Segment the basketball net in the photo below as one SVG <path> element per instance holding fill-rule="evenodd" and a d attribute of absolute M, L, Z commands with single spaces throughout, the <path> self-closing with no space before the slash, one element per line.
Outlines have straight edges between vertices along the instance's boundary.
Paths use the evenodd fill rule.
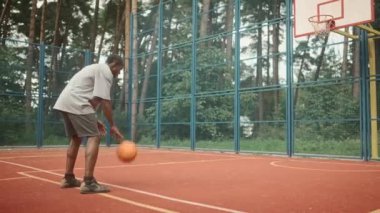
<path fill-rule="evenodd" d="M 335 22 L 333 19 L 334 17 L 330 15 L 314 15 L 316 16 L 312 16 L 308 19 L 310 23 L 311 23 L 314 29 L 315 33 L 318 37 L 324 37 L 328 35 L 329 35 L 331 28 L 332 30 L 335 26 Z"/>

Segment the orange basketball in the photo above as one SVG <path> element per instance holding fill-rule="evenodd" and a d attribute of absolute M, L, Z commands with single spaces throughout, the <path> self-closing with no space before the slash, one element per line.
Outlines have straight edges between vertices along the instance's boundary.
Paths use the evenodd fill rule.
<path fill-rule="evenodd" d="M 137 154 L 137 148 L 134 142 L 125 140 L 118 145 L 117 151 L 117 155 L 120 160 L 124 162 L 130 162 L 134 160 Z"/>

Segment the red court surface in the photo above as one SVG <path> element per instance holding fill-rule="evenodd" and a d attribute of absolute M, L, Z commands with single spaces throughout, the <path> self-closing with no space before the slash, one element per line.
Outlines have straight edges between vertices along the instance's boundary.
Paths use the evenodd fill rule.
<path fill-rule="evenodd" d="M 202 212 L 342 212 L 380 212 L 380 163 L 349 160 L 335 160 L 228 154 L 224 153 L 183 151 L 177 150 L 159 150 L 140 147 L 136 160 L 131 163 L 122 163 L 116 158 L 115 148 L 101 147 L 95 175 L 98 181 L 111 187 L 111 193 L 81 195 L 78 188 L 62 189 L 58 185 L 64 173 L 66 152 L 65 148 L 24 149 L 0 150 L 0 211 L 5 213 L 18 212 L 105 212 L 110 213 L 124 212 L 128 213 L 141 212 L 187 212 L 191 213 Z M 84 157 L 84 148 L 81 148 L 76 165 L 76 177 L 83 177 Z"/>

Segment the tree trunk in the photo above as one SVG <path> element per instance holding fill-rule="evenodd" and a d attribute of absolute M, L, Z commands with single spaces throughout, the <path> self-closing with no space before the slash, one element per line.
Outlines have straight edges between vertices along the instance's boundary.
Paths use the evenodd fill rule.
<path fill-rule="evenodd" d="M 119 38 L 120 37 L 119 32 L 119 28 L 121 23 L 120 22 L 120 12 L 121 8 L 120 3 L 121 5 L 120 0 L 117 0 L 116 7 L 117 5 L 115 20 L 115 30 L 113 44 L 112 52 L 113 54 L 117 54 L 118 50 Z"/>
<path fill-rule="evenodd" d="M 134 15 L 133 20 L 133 64 L 132 62 L 133 68 L 133 72 L 132 97 L 132 101 L 131 124 L 132 122 L 131 130 L 132 134 L 131 136 L 133 141 L 136 141 L 137 137 L 137 106 L 138 86 L 138 60 L 137 56 L 138 48 L 138 37 L 137 35 L 138 31 L 137 10 L 137 0 L 133 0 L 132 3 L 132 14 Z"/>
<path fill-rule="evenodd" d="M 259 87 L 263 86 L 262 63 L 262 31 L 261 24 L 258 28 L 257 48 L 257 70 L 256 83 L 257 87 Z M 263 120 L 264 111 L 263 113 L 264 107 L 264 101 L 263 94 L 261 91 L 258 95 L 258 104 L 256 112 L 257 112 L 257 120 L 259 121 Z M 260 3 L 259 8 L 260 12 L 262 10 L 262 6 Z"/>
<path fill-rule="evenodd" d="M 119 44 L 121 39 L 121 35 L 123 27 L 123 22 L 125 19 L 125 15 L 126 14 L 121 14 L 122 9 L 121 9 L 123 5 L 122 4 L 120 0 L 118 0 L 117 6 L 116 17 L 116 22 L 114 38 L 112 52 L 114 54 L 118 54 L 119 50 Z M 123 12 L 125 13 L 125 11 Z"/>
<path fill-rule="evenodd" d="M 47 0 L 44 0 L 43 2 L 41 18 L 40 29 L 40 43 L 44 43 L 45 41 L 45 26 L 46 14 Z"/>
<path fill-rule="evenodd" d="M 348 45 L 349 47 L 348 41 L 348 37 L 346 36 L 344 36 L 343 57 L 342 68 L 341 72 L 341 76 L 342 78 L 346 78 L 348 69 L 348 49 L 349 51 Z M 346 27 L 345 30 L 346 33 L 348 33 L 348 27 Z"/>
<path fill-rule="evenodd" d="M 0 16 L 0 26 L 1 26 L 5 19 L 7 11 L 9 10 L 11 4 L 11 0 L 7 0 L 3 9 Z"/>
<path fill-rule="evenodd" d="M 121 16 L 121 13 L 123 5 L 120 0 L 118 0 L 116 6 L 117 4 L 116 18 L 115 16 L 116 22 L 115 31 L 114 36 L 112 52 L 112 54 L 119 54 L 119 46 L 121 38 L 122 31 L 124 27 L 123 24 L 124 19 L 125 21 L 125 16 L 123 13 Z M 113 97 L 113 99 L 116 99 L 116 94 L 115 90 L 119 87 L 118 83 L 119 79 L 115 79 L 115 81 L 111 89 L 111 93 Z M 115 106 L 119 103 L 113 102 L 113 106 Z"/>
<path fill-rule="evenodd" d="M 129 90 L 128 91 L 129 85 L 129 74 L 130 70 L 129 69 L 130 49 L 130 28 L 131 8 L 131 1 L 126 1 L 125 6 L 125 13 L 124 11 L 125 17 L 125 25 L 124 29 L 125 33 L 125 47 L 124 51 L 125 57 L 125 64 L 123 76 L 123 87 L 122 91 L 121 102 L 121 108 L 120 106 L 121 111 L 125 111 L 127 107 Z"/>
<path fill-rule="evenodd" d="M 317 81 L 319 78 L 320 73 L 323 63 L 324 56 L 326 48 L 327 43 L 329 38 L 329 35 L 326 35 L 324 39 L 322 48 L 318 58 L 317 67 L 316 72 L 314 77 L 314 81 Z"/>
<path fill-rule="evenodd" d="M 165 30 L 164 32 L 166 32 L 164 36 L 167 39 L 164 39 L 164 46 L 169 46 L 171 41 L 171 37 L 172 33 L 171 33 L 173 17 L 174 9 L 173 4 L 175 4 L 175 2 L 171 2 L 169 12 L 168 10 L 169 15 L 168 13 L 167 24 L 168 22 L 167 26 L 169 26 L 169 30 Z M 173 57 L 172 54 L 168 54 L 169 51 L 164 51 L 164 57 L 163 61 L 170 61 L 169 55 L 171 55 L 170 57 Z"/>
<path fill-rule="evenodd" d="M 96 0 L 95 3 L 94 19 L 92 23 L 91 30 L 90 44 L 89 48 L 92 53 L 95 52 L 95 48 L 97 32 L 98 28 L 98 22 L 99 4 L 99 0 Z"/>
<path fill-rule="evenodd" d="M 226 27 L 226 31 L 228 32 L 232 32 L 233 30 L 234 12 L 234 8 L 233 6 L 234 0 L 228 0 L 226 7 L 227 7 L 226 12 L 226 21 L 225 19 Z M 228 67 L 231 67 L 232 59 L 232 35 L 226 37 L 226 56 L 228 64 Z"/>
<path fill-rule="evenodd" d="M 59 51 L 58 49 L 60 45 L 59 43 L 60 37 L 60 26 L 61 10 L 62 0 L 58 0 L 57 2 L 55 14 L 56 14 L 55 20 L 54 35 L 53 39 L 52 56 L 52 60 L 51 65 L 50 72 L 47 73 L 48 79 L 48 93 L 50 98 L 51 98 L 55 95 L 56 89 L 56 73 L 58 70 L 59 65 L 58 62 L 58 56 Z M 51 103 L 47 103 L 47 107 L 51 107 L 49 106 L 52 105 L 52 101 L 48 101 Z M 47 100 L 51 100 L 53 99 L 49 99 Z"/>
<path fill-rule="evenodd" d="M 149 54 L 149 56 L 146 63 L 145 70 L 143 85 L 142 87 L 140 100 L 142 101 L 139 104 L 139 109 L 138 111 L 139 115 L 143 116 L 144 112 L 145 103 L 144 101 L 146 97 L 149 83 L 150 75 L 153 59 L 154 54 Z M 149 51 L 149 53 L 153 53 L 154 52 L 156 48 L 157 38 L 157 31 L 159 30 L 160 24 L 159 19 L 160 15 L 159 12 L 157 12 L 155 24 L 155 27 L 152 35 L 151 36 L 151 43 Z"/>
<path fill-rule="evenodd" d="M 270 57 L 271 44 L 270 43 L 271 36 L 270 25 L 267 25 L 267 28 L 266 37 L 267 35 L 266 42 L 267 40 L 266 45 L 267 50 L 266 59 L 266 80 L 265 78 L 266 85 L 271 85 L 270 70 L 271 66 L 270 66 L 271 64 L 269 63 Z"/>
<path fill-rule="evenodd" d="M 352 75 L 354 79 L 353 87 L 352 90 L 352 94 L 355 100 L 359 100 L 360 98 L 360 57 L 360 45 L 359 41 L 355 41 L 354 43 L 353 60 L 354 60 L 353 65 Z M 359 34 L 357 30 L 354 27 L 354 35 L 358 35 Z"/>
<path fill-rule="evenodd" d="M 7 1 L 2 11 L 0 21 L 0 37 L 3 38 L 2 43 L 3 47 L 5 44 L 5 37 L 6 39 L 9 35 L 10 27 L 11 27 L 8 23 L 8 22 L 10 15 L 11 4 L 11 0 L 7 0 Z"/>
<path fill-rule="evenodd" d="M 37 8 L 37 0 L 32 0 L 32 6 L 30 18 L 29 33 L 29 44 L 27 57 L 27 61 L 25 85 L 25 90 L 26 98 L 25 102 L 26 124 L 25 122 L 26 127 L 26 131 L 29 132 L 32 130 L 31 126 L 29 122 L 31 121 L 32 107 L 32 74 L 34 66 L 34 52 L 35 30 L 36 14 Z"/>
<path fill-rule="evenodd" d="M 42 8 L 41 20 L 40 25 L 40 36 L 39 41 L 40 39 L 40 44 L 44 44 L 45 42 L 45 28 L 46 16 L 47 0 L 44 0 Z M 44 113 L 46 116 L 49 112 L 49 104 L 48 100 L 50 99 L 47 99 L 45 104 L 44 107 Z M 38 72 L 39 74 L 41 73 L 39 72 Z"/>
<path fill-rule="evenodd" d="M 305 60 L 306 54 L 309 50 L 306 47 L 303 52 L 303 54 L 301 60 L 300 68 L 297 77 L 297 83 L 304 82 L 304 76 L 302 71 L 305 63 L 304 64 Z M 297 86 L 295 87 L 294 102 L 293 101 L 294 108 L 295 108 L 297 104 L 299 93 L 299 86 Z M 309 43 L 310 37 L 309 35 L 307 38 L 307 44 Z"/>
<path fill-rule="evenodd" d="M 272 47 L 272 52 L 274 55 L 272 59 L 273 73 L 273 77 L 274 85 L 279 85 L 279 66 L 280 56 L 278 55 L 279 51 L 280 41 L 280 27 L 278 23 L 274 25 L 273 24 Z M 279 0 L 275 0 L 273 4 L 274 11 L 273 12 L 274 19 L 280 18 L 281 1 Z M 274 90 L 274 106 L 275 114 L 278 114 L 280 109 L 279 110 L 280 100 L 280 92 L 276 90 L 275 92 Z"/>
<path fill-rule="evenodd" d="M 203 5 L 201 15 L 201 21 L 200 25 L 199 38 L 203 38 L 203 37 L 207 36 L 208 32 L 209 13 L 211 2 L 211 0 L 203 0 Z M 203 42 L 199 45 L 202 47 L 205 46 L 205 42 Z"/>
<path fill-rule="evenodd" d="M 102 28 L 102 32 L 100 41 L 97 54 L 96 61 L 94 62 L 99 62 L 99 59 L 102 51 L 103 45 L 105 34 L 107 30 L 107 26 L 108 22 L 110 9 L 108 8 L 111 6 L 109 6 L 111 2 L 109 2 L 106 6 L 105 11 L 105 15 L 103 24 Z"/>

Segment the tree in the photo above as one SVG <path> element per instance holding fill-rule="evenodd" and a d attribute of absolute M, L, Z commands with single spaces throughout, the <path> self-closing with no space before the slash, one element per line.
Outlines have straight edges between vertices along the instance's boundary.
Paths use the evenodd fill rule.
<path fill-rule="evenodd" d="M 134 18 L 133 19 L 133 72 L 133 84 L 132 82 L 133 87 L 131 105 L 132 105 L 131 118 L 131 133 L 132 133 L 131 137 L 133 141 L 136 141 L 137 137 L 137 107 L 138 85 L 139 81 L 138 76 L 138 62 L 137 58 L 138 42 L 138 23 L 137 6 L 138 8 L 137 0 L 132 0 L 132 14 Z"/>
<path fill-rule="evenodd" d="M 279 52 L 280 42 L 280 27 L 279 23 L 277 23 L 273 25 L 272 44 L 272 53 L 277 55 L 275 55 L 272 59 L 273 73 L 273 80 L 275 85 L 279 85 L 280 84 L 279 79 L 279 68 L 280 56 L 276 54 L 280 53 Z M 282 1 L 280 0 L 275 0 L 273 4 L 273 19 L 279 18 L 280 16 L 281 5 Z M 280 95 L 279 91 L 275 90 L 277 91 L 274 91 L 274 104 L 275 114 L 279 113 Z"/>
<path fill-rule="evenodd" d="M 43 0 L 42 12 L 41 16 L 40 31 L 40 38 L 39 36 L 40 43 L 44 43 L 45 41 L 45 28 L 46 12 L 47 4 L 47 0 Z"/>
<path fill-rule="evenodd" d="M 96 39 L 98 30 L 98 25 L 99 7 L 99 0 L 96 0 L 95 3 L 95 7 L 93 20 L 91 26 L 91 33 L 89 45 L 89 49 L 91 52 L 95 52 Z"/>
<path fill-rule="evenodd" d="M 203 38 L 207 35 L 209 22 L 209 16 L 210 10 L 211 0 L 203 0 L 202 6 L 201 19 L 200 23 L 199 38 Z"/>
<path fill-rule="evenodd" d="M 346 78 L 348 69 L 348 55 L 349 47 L 348 38 L 346 35 L 344 38 L 343 55 L 342 72 L 341 76 L 343 77 L 341 78 Z M 346 33 L 348 33 L 348 27 L 346 27 L 345 30 Z"/>
<path fill-rule="evenodd" d="M 129 75 L 130 70 L 129 69 L 130 47 L 130 27 L 131 7 L 131 1 L 126 1 L 125 6 L 125 13 L 124 11 L 125 17 L 125 28 L 124 26 L 125 32 L 125 48 L 124 52 L 125 58 L 125 65 L 123 79 L 122 91 L 123 91 L 121 95 L 121 108 L 120 106 L 121 111 L 125 111 L 125 110 L 127 103 L 127 99 L 129 92 Z"/>
<path fill-rule="evenodd" d="M 148 90 L 148 86 L 154 57 L 154 53 L 156 49 L 157 40 L 159 27 L 160 27 L 160 23 L 159 18 L 160 16 L 159 11 L 159 7 L 157 7 L 157 12 L 155 16 L 152 16 L 154 21 L 151 23 L 155 23 L 151 37 L 151 42 L 149 50 L 149 55 L 145 64 L 146 64 L 143 70 L 145 70 L 144 75 L 144 79 L 141 91 L 141 95 L 140 98 L 141 102 L 139 104 L 139 109 L 138 111 L 139 115 L 144 116 L 144 111 L 145 105 L 144 101 L 146 98 Z M 160 0 L 157 1 L 158 4 Z"/>
<path fill-rule="evenodd" d="M 261 87 L 264 85 L 263 82 L 263 55 L 262 51 L 263 47 L 263 42 L 262 44 L 263 39 L 262 34 L 263 34 L 262 29 L 262 25 L 260 24 L 263 20 L 264 18 L 263 16 L 259 16 L 258 20 L 259 24 L 259 26 L 257 30 L 257 38 L 256 49 L 257 53 L 256 74 L 256 79 L 255 86 L 257 87 Z M 264 99 L 263 94 L 262 92 L 258 94 L 259 97 L 258 102 L 259 102 L 255 110 L 256 114 L 256 120 L 262 121 L 264 118 Z M 257 10 L 262 12 L 264 15 L 263 4 L 264 3 L 258 2 L 256 6 L 257 6 Z"/>
<path fill-rule="evenodd" d="M 9 28 L 7 23 L 10 16 L 11 0 L 7 0 L 2 10 L 0 18 L 0 37 L 2 38 L 6 38 L 8 36 L 9 32 L 8 33 Z"/>
<path fill-rule="evenodd" d="M 354 41 L 353 52 L 353 60 L 352 77 L 357 81 L 355 81 L 353 85 L 352 92 L 354 99 L 359 100 L 360 98 L 360 84 L 358 80 L 360 77 L 360 44 L 357 40 L 355 43 Z M 354 35 L 358 35 L 358 32 L 355 28 L 354 31 Z"/>
<path fill-rule="evenodd" d="M 319 55 L 318 56 L 317 68 L 314 76 L 314 81 L 317 81 L 319 77 L 323 61 L 325 53 L 327 42 L 328 44 L 329 34 L 328 34 L 324 37 L 323 38 L 323 42 L 321 51 Z"/>
<path fill-rule="evenodd" d="M 121 34 L 124 28 L 124 26 L 123 24 L 125 20 L 125 10 L 123 10 L 124 6 L 121 2 L 122 1 L 118 0 L 116 6 L 117 7 L 115 19 L 116 21 L 115 20 L 116 26 L 115 24 L 114 39 L 112 51 L 113 54 L 118 54 L 119 50 L 119 46 L 121 38 L 122 37 Z M 120 12 L 123 11 L 124 11 L 124 13 Z"/>
<path fill-rule="evenodd" d="M 61 45 L 62 44 L 62 40 L 60 32 L 61 24 L 61 16 L 62 0 L 58 0 L 56 5 L 55 12 L 54 30 L 53 39 L 53 46 L 51 51 L 52 59 L 50 70 L 51 71 L 47 73 L 48 77 L 48 86 L 47 91 L 49 95 L 49 97 L 53 97 L 56 93 L 57 83 L 57 73 L 59 69 L 59 64 L 58 57 L 59 49 L 58 49 Z M 51 102 L 47 102 L 46 107 L 50 108 L 50 106 L 54 104 Z"/>
<path fill-rule="evenodd" d="M 32 107 L 32 76 L 33 68 L 35 68 L 34 63 L 34 50 L 35 30 L 35 26 L 37 6 L 37 0 L 32 0 L 32 8 L 30 16 L 29 33 L 29 41 L 26 68 L 25 89 L 26 100 L 25 103 L 26 125 L 26 131 L 29 132 L 31 131 L 31 127 L 29 123 L 31 119 Z"/>

